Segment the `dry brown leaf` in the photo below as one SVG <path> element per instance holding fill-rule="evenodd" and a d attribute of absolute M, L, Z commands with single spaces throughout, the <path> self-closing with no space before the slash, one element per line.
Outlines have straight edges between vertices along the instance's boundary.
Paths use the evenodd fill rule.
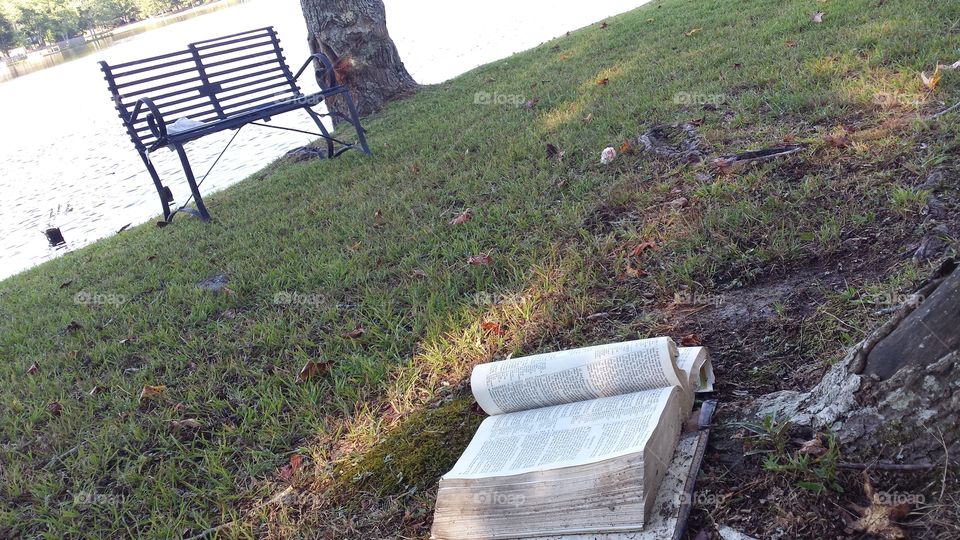
<path fill-rule="evenodd" d="M 797 41 L 795 40 L 789 39 L 784 42 L 786 46 L 791 48 L 796 46 L 797 45 Z"/>
<path fill-rule="evenodd" d="M 303 458 L 300 454 L 293 454 L 290 458 L 289 464 L 282 467 L 279 474 L 282 479 L 287 480 L 291 479 L 301 467 Z"/>
<path fill-rule="evenodd" d="M 840 126 L 829 133 L 824 135 L 823 140 L 829 145 L 838 148 L 844 148 L 849 147 L 852 143 L 849 132 L 844 127 Z"/>
<path fill-rule="evenodd" d="M 680 197 L 669 202 L 669 206 L 678 209 L 686 207 L 689 205 L 689 200 L 685 197 Z"/>
<path fill-rule="evenodd" d="M 884 497 L 874 491 L 868 473 L 864 470 L 864 491 L 870 502 L 868 508 L 857 508 L 862 517 L 849 526 L 848 531 L 868 534 L 886 540 L 904 540 L 909 537 L 906 532 L 897 522 L 905 517 L 909 513 L 911 504 L 905 503 L 893 505 L 884 504 Z"/>
<path fill-rule="evenodd" d="M 655 250 L 657 246 L 655 242 L 651 241 L 647 241 L 637 245 L 628 252 L 627 257 L 638 257 L 647 250 Z"/>
<path fill-rule="evenodd" d="M 502 336 L 505 334 L 505 330 L 499 323 L 487 321 L 488 322 L 482 322 L 480 326 L 484 330 L 488 331 L 498 336 Z"/>
<path fill-rule="evenodd" d="M 480 253 L 482 254 L 472 256 L 468 259 L 467 263 L 472 266 L 487 266 L 493 264 L 493 258 L 488 254 Z"/>
<path fill-rule="evenodd" d="M 551 143 L 546 143 L 546 155 L 548 160 L 555 160 L 561 162 L 566 152 L 561 150 L 556 146 Z"/>
<path fill-rule="evenodd" d="M 694 347 L 702 345 L 702 341 L 700 337 L 695 333 L 691 333 L 680 338 L 680 345 L 684 347 Z"/>
<path fill-rule="evenodd" d="M 472 211 L 469 207 L 460 214 L 449 222 L 450 225 L 460 225 L 464 224 L 468 222 L 472 219 Z"/>
<path fill-rule="evenodd" d="M 939 65 L 938 64 L 931 76 L 927 76 L 926 72 L 921 72 L 920 76 L 922 82 L 927 89 L 931 91 L 935 90 L 939 83 L 942 77 L 942 73 Z"/>
<path fill-rule="evenodd" d="M 179 431 L 183 429 L 198 429 L 202 426 L 199 421 L 195 419 L 188 418 L 181 420 L 175 420 L 171 421 L 171 428 L 175 431 Z"/>
<path fill-rule="evenodd" d="M 637 267 L 633 267 L 629 262 L 625 271 L 625 277 L 638 278 L 643 277 L 647 275 L 647 273 L 644 269 Z"/>
<path fill-rule="evenodd" d="M 603 78 L 596 81 L 597 85 L 607 85 L 609 82 L 609 78 Z"/>
<path fill-rule="evenodd" d="M 140 405 L 142 405 L 154 398 L 161 396 L 166 390 L 166 386 L 160 385 L 154 386 L 148 385 L 144 385 L 138 400 Z"/>
<path fill-rule="evenodd" d="M 804 442 L 798 452 L 800 455 L 809 455 L 815 457 L 820 457 L 827 453 L 827 449 L 823 444 L 823 435 L 818 433 L 814 438 L 808 441 Z"/>
<path fill-rule="evenodd" d="M 684 35 L 688 37 L 692 36 L 697 33 L 698 33 L 703 29 L 698 27 L 699 28 L 694 28 L 685 33 Z"/>
<path fill-rule="evenodd" d="M 601 29 L 605 29 L 609 26 L 607 22 L 603 21 L 600 26 Z"/>
<path fill-rule="evenodd" d="M 301 369 L 296 378 L 296 382 L 299 383 L 305 382 L 315 377 L 322 376 L 326 371 L 328 367 L 328 362 L 321 362 L 307 361 L 303 368 Z"/>
<path fill-rule="evenodd" d="M 359 338 L 365 334 L 365 329 L 362 324 L 358 324 L 355 329 L 342 335 L 342 337 L 350 339 L 355 339 Z"/>
<path fill-rule="evenodd" d="M 625 155 L 632 154 L 634 150 L 634 146 L 628 141 L 626 141 L 619 146 L 618 152 Z"/>
<path fill-rule="evenodd" d="M 47 410 L 51 415 L 56 416 L 60 416 L 63 409 L 62 405 L 58 402 L 54 402 L 47 405 Z"/>

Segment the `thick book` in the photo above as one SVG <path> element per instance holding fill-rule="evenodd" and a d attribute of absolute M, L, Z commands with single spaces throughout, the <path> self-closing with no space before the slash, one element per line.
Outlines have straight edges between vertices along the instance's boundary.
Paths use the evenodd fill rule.
<path fill-rule="evenodd" d="M 711 391 L 714 379 L 708 351 L 702 347 L 678 348 L 670 338 L 654 338 L 505 360 L 476 366 L 470 379 L 474 397 L 489 417 L 483 423 L 457 463 L 440 481 L 432 535 L 437 540 L 576 537 L 580 535 L 617 535 L 643 531 L 682 507 L 683 496 L 657 497 L 664 478 L 672 475 L 685 483 L 697 453 L 703 454 L 700 439 L 680 445 L 683 426 L 692 413 L 696 391 Z M 679 444 L 691 458 L 675 454 Z"/>

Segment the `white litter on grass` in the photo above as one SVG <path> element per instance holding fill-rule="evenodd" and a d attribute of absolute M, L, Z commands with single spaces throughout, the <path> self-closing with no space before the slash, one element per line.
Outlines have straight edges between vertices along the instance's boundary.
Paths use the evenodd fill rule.
<path fill-rule="evenodd" d="M 607 147 L 602 151 L 600 161 L 602 165 L 606 165 L 614 161 L 617 155 L 616 150 L 612 147 Z"/>

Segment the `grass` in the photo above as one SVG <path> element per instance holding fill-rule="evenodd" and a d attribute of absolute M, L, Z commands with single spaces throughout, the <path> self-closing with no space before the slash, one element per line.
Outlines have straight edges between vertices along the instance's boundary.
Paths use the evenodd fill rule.
<path fill-rule="evenodd" d="M 800 361 L 815 371 L 878 320 L 865 296 L 910 284 L 927 266 L 898 256 L 924 232 L 922 181 L 935 170 L 957 175 L 957 113 L 932 121 L 921 118 L 960 99 L 960 73 L 948 71 L 935 92 L 922 89 L 917 73 L 960 57 L 960 6 L 950 2 L 662 0 L 423 90 L 366 121 L 375 157 L 348 154 L 332 162 L 280 163 L 208 199 L 214 223 L 183 219 L 164 229 L 143 225 L 0 282 L 0 537 L 180 537 L 217 527 L 222 536 L 426 537 L 437 477 L 455 461 L 480 417 L 470 407 L 466 380 L 473 364 L 506 356 L 662 333 L 679 336 L 680 324 L 668 314 L 674 294 L 727 295 L 746 287 L 784 283 L 798 270 L 868 260 L 847 277 L 862 294 L 824 293 L 815 312 L 791 301 L 779 306 L 775 332 L 740 336 L 765 362 L 743 377 L 723 338 L 705 343 L 716 351 L 722 389 L 752 393 L 810 383 L 787 372 Z M 706 163 L 680 164 L 633 152 L 601 167 L 600 150 L 635 138 L 653 124 L 695 120 L 710 156 L 797 142 L 806 146 L 802 154 L 735 174 L 716 174 Z M 295 377 L 307 361 L 325 362 L 326 371 L 302 384 Z M 227 292 L 199 290 L 199 281 L 221 274 L 230 278 Z M 144 385 L 164 385 L 164 393 L 142 405 L 137 399 Z M 477 92 L 518 97 L 499 104 L 475 104 Z M 447 223 L 469 207 L 475 217 L 463 226 Z M 708 96 L 717 106 L 704 107 L 677 96 Z M 490 254 L 493 265 L 468 265 L 470 255 Z M 658 247 L 631 257 L 629 247 L 647 241 Z M 824 135 L 848 133 L 849 144 L 831 144 Z M 547 142 L 565 152 L 562 160 L 547 158 Z M 200 427 L 174 429 L 173 421 L 196 420 Z M 828 13 L 820 25 L 809 19 L 818 8 Z M 346 336 L 359 325 L 366 331 L 358 339 Z"/>

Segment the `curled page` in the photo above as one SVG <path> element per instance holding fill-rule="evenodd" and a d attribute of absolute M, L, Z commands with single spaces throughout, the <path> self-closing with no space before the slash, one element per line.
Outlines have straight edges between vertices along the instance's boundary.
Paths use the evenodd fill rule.
<path fill-rule="evenodd" d="M 600 461 L 632 453 L 642 453 L 661 419 L 671 397 L 680 394 L 680 388 L 675 386 L 586 401 L 490 417 L 485 420 L 457 463 L 444 479 L 464 479 L 511 475 L 562 468 Z"/>
<path fill-rule="evenodd" d="M 630 393 L 658 388 L 678 386 L 689 392 L 689 376 L 676 366 L 678 351 L 671 338 L 656 338 L 549 353 L 500 361 L 476 366 L 471 375 L 471 387 L 476 400 L 487 414 L 495 415 Z"/>
<path fill-rule="evenodd" d="M 709 353 L 705 347 L 684 347 L 679 349 L 679 354 L 677 363 L 680 370 L 686 374 L 689 387 L 695 392 L 712 392 L 714 389 L 714 384 L 715 378 Z"/>

